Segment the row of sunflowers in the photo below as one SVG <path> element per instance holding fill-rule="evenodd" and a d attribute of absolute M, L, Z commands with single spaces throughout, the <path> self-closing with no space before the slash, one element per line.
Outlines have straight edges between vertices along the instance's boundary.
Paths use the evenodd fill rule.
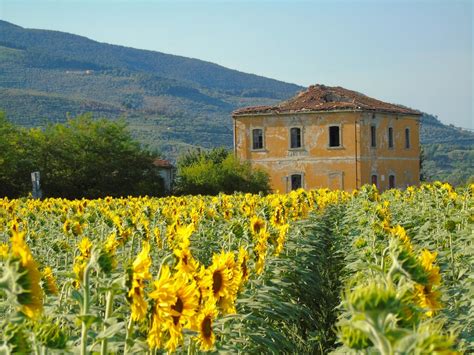
<path fill-rule="evenodd" d="M 271 195 L 265 196 L 241 194 L 206 197 L 135 198 L 67 201 L 62 199 L 30 200 L 0 200 L 0 252 L 3 272 L 1 277 L 2 301 L 0 308 L 6 328 L 2 346 L 10 352 L 48 349 L 69 350 L 75 352 L 140 352 L 161 350 L 174 351 L 178 349 L 211 350 L 216 348 L 215 322 L 220 317 L 237 313 L 236 304 L 239 293 L 244 289 L 249 278 L 258 278 L 264 273 L 267 260 L 278 256 L 285 249 L 285 241 L 293 222 L 304 219 L 312 211 L 347 199 L 349 194 L 324 190 L 307 192 L 301 190 L 287 195 Z"/>
<path fill-rule="evenodd" d="M 473 351 L 474 317 L 470 304 L 474 298 L 472 286 L 474 258 L 473 217 L 473 188 L 455 190 L 448 184 L 436 183 L 432 185 L 423 185 L 419 189 L 409 188 L 404 191 L 392 190 L 380 195 L 375 189 L 367 188 L 359 192 L 359 196 L 348 203 L 346 218 L 340 225 L 342 235 L 351 237 L 346 249 L 344 265 L 345 269 L 341 278 L 345 283 L 339 319 L 339 336 L 346 349 L 360 351 L 374 348 L 381 354 L 406 353 L 454 353 L 456 349 Z"/>
<path fill-rule="evenodd" d="M 431 353 L 473 349 L 472 283 L 474 258 L 472 239 L 473 186 L 455 190 L 447 184 L 436 183 L 402 191 L 392 190 L 381 194 L 372 186 L 350 193 L 322 189 L 264 196 L 244 194 L 184 197 L 81 200 L 46 199 L 41 201 L 28 199 L 12 200 L 0 199 L 0 312 L 3 332 L 0 347 L 5 353 L 136 353 L 221 351 L 234 352 L 290 352 L 325 353 L 332 351 L 396 353 L 401 352 Z"/>

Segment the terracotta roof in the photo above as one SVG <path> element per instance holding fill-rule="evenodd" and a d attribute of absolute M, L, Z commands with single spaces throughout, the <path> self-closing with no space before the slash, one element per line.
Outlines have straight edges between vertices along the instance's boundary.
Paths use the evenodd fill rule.
<path fill-rule="evenodd" d="M 162 159 L 155 159 L 153 162 L 154 165 L 158 167 L 165 168 L 173 168 L 173 166 L 170 161 Z"/>
<path fill-rule="evenodd" d="M 263 106 L 247 107 L 239 109 L 233 112 L 233 116 L 252 114 L 268 114 L 312 112 L 317 111 L 350 110 L 397 113 L 402 114 L 421 115 L 421 112 L 398 105 L 387 103 L 364 95 L 358 92 L 349 90 L 341 87 L 331 87 L 317 84 L 311 86 L 294 97 L 275 106 Z"/>

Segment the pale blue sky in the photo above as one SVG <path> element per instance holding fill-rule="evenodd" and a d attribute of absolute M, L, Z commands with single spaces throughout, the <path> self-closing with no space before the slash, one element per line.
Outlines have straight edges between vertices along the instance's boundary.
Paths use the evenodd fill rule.
<path fill-rule="evenodd" d="M 198 1 L 167 0 L 163 1 L 107 0 L 0 0 L 0 18 L 28 28 L 52 29 L 82 35 L 98 41 L 170 53 L 207 60 L 231 68 L 306 86 L 317 83 L 342 86 L 388 102 L 399 103 L 437 115 L 444 122 L 474 130 L 473 100 L 473 4 L 471 0 L 419 1 L 391 0 L 276 1 L 264 0 L 242 1 L 218 0 Z"/>

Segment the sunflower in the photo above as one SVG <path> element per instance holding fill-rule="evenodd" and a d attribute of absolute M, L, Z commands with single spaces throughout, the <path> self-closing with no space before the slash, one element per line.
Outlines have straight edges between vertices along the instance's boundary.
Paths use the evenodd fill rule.
<path fill-rule="evenodd" d="M 204 299 L 217 303 L 220 305 L 224 314 L 235 313 L 235 300 L 240 285 L 241 277 L 235 262 L 234 254 L 231 252 L 221 252 L 223 253 L 213 255 L 213 262 L 207 269 L 203 270 L 200 285 Z"/>
<path fill-rule="evenodd" d="M 76 275 L 76 279 L 74 283 L 77 288 L 83 280 L 83 276 L 84 270 L 91 255 L 92 243 L 87 237 L 83 237 L 81 241 L 78 246 L 80 253 L 75 259 L 75 262 L 73 266 L 73 270 Z"/>
<path fill-rule="evenodd" d="M 147 309 L 147 304 L 144 298 L 144 294 L 145 280 L 150 279 L 152 275 L 148 272 L 151 265 L 151 259 L 149 255 L 150 247 L 148 242 L 144 240 L 141 252 L 137 256 L 133 263 L 129 290 L 127 296 L 128 299 L 131 304 L 131 312 L 132 310 L 131 318 L 135 321 L 140 321 L 145 318 Z"/>
<path fill-rule="evenodd" d="M 431 253 L 428 249 L 423 249 L 419 258 L 421 264 L 428 276 L 429 281 L 431 285 L 439 285 L 441 280 L 440 272 L 439 266 L 434 265 L 437 256 L 437 252 Z"/>
<path fill-rule="evenodd" d="M 9 248 L 7 244 L 3 243 L 0 243 L 0 259 L 4 259 L 7 258 L 9 252 Z"/>
<path fill-rule="evenodd" d="M 413 247 L 411 243 L 410 239 L 406 232 L 406 231 L 402 226 L 398 225 L 397 225 L 389 230 L 392 236 L 396 237 L 406 246 L 407 250 L 411 252 L 413 251 Z"/>
<path fill-rule="evenodd" d="M 217 300 L 222 297 L 227 295 L 232 284 L 232 270 L 228 269 L 226 262 L 226 257 L 224 252 L 219 255 L 217 254 L 213 255 L 213 262 L 208 268 L 204 270 L 203 276 L 201 280 L 201 286 L 203 290 L 203 294 L 206 296 L 211 297 Z"/>
<path fill-rule="evenodd" d="M 268 240 L 269 234 L 265 232 L 266 233 L 261 233 L 259 236 L 256 244 L 254 250 L 257 257 L 256 266 L 256 271 L 257 275 L 262 273 L 264 269 L 265 261 L 266 256 L 268 247 Z"/>
<path fill-rule="evenodd" d="M 190 237 L 195 230 L 195 226 L 194 223 L 190 223 L 192 224 L 185 226 L 178 225 L 176 229 L 176 236 L 180 245 L 184 248 L 188 247 L 190 243 Z"/>
<path fill-rule="evenodd" d="M 282 252 L 286 238 L 287 233 L 289 228 L 289 224 L 284 224 L 279 227 L 278 228 L 278 232 L 277 245 L 275 250 L 275 254 L 278 255 Z"/>
<path fill-rule="evenodd" d="M 182 249 L 176 249 L 173 251 L 178 260 L 178 262 L 175 268 L 178 272 L 181 272 L 189 274 L 194 274 L 199 267 L 199 262 L 192 256 L 191 252 L 188 248 L 184 248 Z"/>
<path fill-rule="evenodd" d="M 253 216 L 250 220 L 250 229 L 252 233 L 252 235 L 257 236 L 261 234 L 266 232 L 266 225 L 265 221 L 261 219 L 256 216 Z"/>
<path fill-rule="evenodd" d="M 91 253 L 92 245 L 91 241 L 86 237 L 84 237 L 79 244 L 78 247 L 80 251 L 82 256 L 85 258 L 89 258 Z"/>
<path fill-rule="evenodd" d="M 55 278 L 52 271 L 51 267 L 48 266 L 43 269 L 42 276 L 43 286 L 44 290 L 47 295 L 57 295 L 58 291 Z"/>
<path fill-rule="evenodd" d="M 147 342 L 151 349 L 162 348 L 164 335 L 163 332 L 163 325 L 166 320 L 169 320 L 172 315 L 172 306 L 177 304 L 177 298 L 175 290 L 174 280 L 171 276 L 170 270 L 167 265 L 163 265 L 161 270 L 159 279 L 153 282 L 154 290 L 148 295 L 154 302 L 152 312 L 151 326 L 148 333 Z"/>
<path fill-rule="evenodd" d="M 437 310 L 441 309 L 441 305 L 439 301 L 440 293 L 437 291 L 432 290 L 431 286 L 427 286 L 416 284 L 415 287 L 415 291 L 414 295 L 418 305 L 422 308 L 426 310 L 425 315 L 431 318 Z"/>
<path fill-rule="evenodd" d="M 169 338 L 165 345 L 166 349 L 171 352 L 174 352 L 179 344 L 182 343 L 183 337 L 182 331 L 184 326 L 190 328 L 195 314 L 199 306 L 199 293 L 195 281 L 186 275 L 183 274 L 174 278 L 174 288 L 176 300 L 171 306 L 171 317 L 167 318 L 163 324 L 163 329 L 168 332 Z"/>
<path fill-rule="evenodd" d="M 249 271 L 248 265 L 249 255 L 247 251 L 244 247 L 240 246 L 238 257 L 237 261 L 238 271 L 240 278 L 239 288 L 240 287 L 242 287 L 245 282 L 249 279 L 250 272 Z"/>
<path fill-rule="evenodd" d="M 19 278 L 19 282 L 24 291 L 18 295 L 18 302 L 21 306 L 19 310 L 30 318 L 36 318 L 41 314 L 43 307 L 43 292 L 40 286 L 41 275 L 38 269 L 38 265 L 34 259 L 27 244 L 24 240 L 24 232 L 20 232 L 17 228 L 12 228 L 11 247 L 11 254 L 14 258 L 18 258 L 20 262 L 20 273 L 23 275 Z"/>
<path fill-rule="evenodd" d="M 198 333 L 197 339 L 199 344 L 202 351 L 208 351 L 213 349 L 215 341 L 215 335 L 213 331 L 213 322 L 216 317 L 218 313 L 215 304 L 212 302 L 206 302 L 204 306 L 199 313 L 197 317 L 196 326 Z"/>

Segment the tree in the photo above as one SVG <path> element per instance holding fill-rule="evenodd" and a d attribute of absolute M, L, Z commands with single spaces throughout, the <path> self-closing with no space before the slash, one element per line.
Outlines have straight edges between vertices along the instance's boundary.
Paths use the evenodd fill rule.
<path fill-rule="evenodd" d="M 5 196 L 12 198 L 26 195 L 31 189 L 31 181 L 30 174 L 33 170 L 34 163 L 31 154 L 30 142 L 26 138 L 26 131 L 18 128 L 8 121 L 4 113 L 0 111 L 0 197 Z"/>
<path fill-rule="evenodd" d="M 233 155 L 223 148 L 216 148 L 210 151 L 192 151 L 182 156 L 178 161 L 178 175 L 176 183 L 175 192 L 179 194 L 200 194 L 215 195 L 221 192 L 229 194 L 236 192 L 267 193 L 270 191 L 268 175 L 264 172 L 257 169 L 253 169 L 248 162 L 241 162 Z"/>
<path fill-rule="evenodd" d="M 26 196 L 31 190 L 31 171 L 41 171 L 41 185 L 44 197 L 83 198 L 95 198 L 108 196 L 147 195 L 163 195 L 164 191 L 163 182 L 158 170 L 153 163 L 158 156 L 142 149 L 138 143 L 132 139 L 124 121 L 112 122 L 105 119 L 94 120 L 91 115 L 84 115 L 70 120 L 65 124 L 48 125 L 44 130 L 19 128 L 8 122 L 4 114 L 0 114 L 0 196 L 15 197 Z"/>
<path fill-rule="evenodd" d="M 82 115 L 63 124 L 49 125 L 44 131 L 32 130 L 29 135 L 38 147 L 37 156 L 38 167 L 42 175 L 42 187 L 45 194 L 52 197 L 79 198 L 95 198 L 107 196 L 146 195 L 163 195 L 163 183 L 153 162 L 156 156 L 141 149 L 140 145 L 132 139 L 124 121 L 114 122 L 105 119 L 93 120 L 91 115 Z"/>

